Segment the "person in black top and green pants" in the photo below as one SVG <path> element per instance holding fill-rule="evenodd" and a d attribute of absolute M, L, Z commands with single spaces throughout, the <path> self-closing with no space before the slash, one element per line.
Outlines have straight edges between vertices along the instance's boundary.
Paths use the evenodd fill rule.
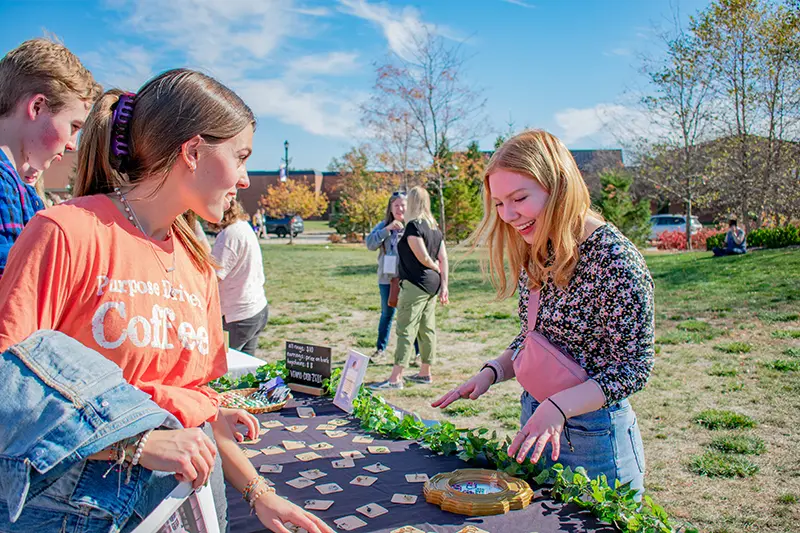
<path fill-rule="evenodd" d="M 443 235 L 430 211 L 430 196 L 424 188 L 415 187 L 410 190 L 407 198 L 406 225 L 403 236 L 398 244 L 399 272 L 401 287 L 397 307 L 397 344 L 392 373 L 387 380 L 371 385 L 372 390 L 403 389 L 402 373 L 414 352 L 414 339 L 418 339 L 422 362 L 419 373 L 405 379 L 419 383 L 432 383 L 431 366 L 435 360 L 436 344 L 436 328 L 435 313 L 437 297 L 444 306 L 449 302 L 448 279 L 448 260 Z"/>

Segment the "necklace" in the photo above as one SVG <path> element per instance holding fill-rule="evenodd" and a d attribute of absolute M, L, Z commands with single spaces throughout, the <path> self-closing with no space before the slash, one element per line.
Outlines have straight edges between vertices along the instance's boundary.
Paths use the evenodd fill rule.
<path fill-rule="evenodd" d="M 172 274 L 172 278 L 171 283 L 172 287 L 172 291 L 174 291 L 174 274 L 176 267 L 175 251 L 173 248 L 172 259 L 172 266 L 168 268 L 161 260 L 157 253 L 153 244 L 140 223 L 137 216 L 119 187 L 115 187 L 114 192 L 123 206 L 127 215 L 128 220 L 133 223 L 147 240 L 150 245 L 152 252 L 159 263 L 166 272 Z M 168 232 L 167 236 L 171 235 L 171 228 Z"/>

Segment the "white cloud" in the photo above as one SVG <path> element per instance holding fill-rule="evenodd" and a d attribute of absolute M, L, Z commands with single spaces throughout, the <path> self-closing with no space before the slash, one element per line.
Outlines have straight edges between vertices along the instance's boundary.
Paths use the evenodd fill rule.
<path fill-rule="evenodd" d="M 291 9 L 292 11 L 300 14 L 318 17 L 322 17 L 330 15 L 330 11 L 326 8 L 322 7 L 314 8 L 308 8 L 296 7 Z"/>
<path fill-rule="evenodd" d="M 561 131 L 560 136 L 564 143 L 569 145 L 580 141 L 587 142 L 600 146 L 627 144 L 642 138 L 654 139 L 664 135 L 666 131 L 662 121 L 658 117 L 636 108 L 618 104 L 602 103 L 592 107 L 579 109 L 571 108 L 560 111 L 555 114 L 555 120 Z"/>
<path fill-rule="evenodd" d="M 151 53 L 141 46 L 133 46 L 118 42 L 107 46 L 109 52 L 90 52 L 82 54 L 82 58 L 98 80 L 106 89 L 114 87 L 130 91 L 135 91 L 154 74 L 154 66 L 155 58 Z"/>
<path fill-rule="evenodd" d="M 512 4 L 530 9 L 535 8 L 536 6 L 532 4 L 530 4 L 522 0 L 501 0 L 507 3 Z"/>
<path fill-rule="evenodd" d="M 604 55 L 609 56 L 630 56 L 633 52 L 628 48 L 622 47 L 618 47 L 604 53 Z"/>
<path fill-rule="evenodd" d="M 338 96 L 324 92 L 299 90 L 282 80 L 277 79 L 263 80 L 242 80 L 231 85 L 248 104 L 256 114 L 273 116 L 288 124 L 296 125 L 311 133 L 331 137 L 350 137 L 358 134 L 359 122 L 359 103 L 364 96 Z"/>
<path fill-rule="evenodd" d="M 358 53 L 338 52 L 332 52 L 327 54 L 310 55 L 301 57 L 289 62 L 290 74 L 298 76 L 321 75 L 341 75 L 350 73 L 357 70 L 359 66 L 357 61 Z"/>
<path fill-rule="evenodd" d="M 158 0 L 140 0 L 131 4 L 132 12 L 129 21 L 138 33 L 164 42 L 174 49 L 185 54 L 192 65 L 213 65 L 215 72 L 235 73 L 254 67 L 274 50 L 285 35 L 296 30 L 299 24 L 298 14 L 291 11 L 292 0 L 219 0 L 200 2 L 189 0 L 172 0 L 165 2 Z"/>
<path fill-rule="evenodd" d="M 108 0 L 108 7 L 123 11 L 130 34 L 121 37 L 145 39 L 147 44 L 135 47 L 107 46 L 114 54 L 103 51 L 88 54 L 87 63 L 102 73 L 104 82 L 135 90 L 154 73 L 153 65 L 177 54 L 179 63 L 210 73 L 237 91 L 259 117 L 274 117 L 285 123 L 299 126 L 313 134 L 337 138 L 349 136 L 358 129 L 358 107 L 363 95 L 342 95 L 319 80 L 319 76 L 349 73 L 357 66 L 355 53 L 334 51 L 327 54 L 303 56 L 287 64 L 286 57 L 274 58 L 276 51 L 284 40 L 312 35 L 314 20 L 330 13 L 326 8 L 306 8 L 292 0 L 169 0 Z M 265 67 L 271 71 L 264 75 Z"/>
<path fill-rule="evenodd" d="M 342 11 L 346 13 L 372 22 L 381 28 L 391 50 L 402 58 L 410 58 L 416 43 L 426 32 L 435 33 L 453 39 L 458 39 L 454 31 L 442 26 L 437 26 L 423 21 L 418 10 L 409 6 L 397 9 L 385 4 L 372 4 L 364 0 L 339 0 L 339 4 L 343 7 Z"/>

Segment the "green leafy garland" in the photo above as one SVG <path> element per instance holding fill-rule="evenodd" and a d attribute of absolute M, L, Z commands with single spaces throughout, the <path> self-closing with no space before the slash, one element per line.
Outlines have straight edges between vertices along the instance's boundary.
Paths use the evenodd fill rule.
<path fill-rule="evenodd" d="M 545 469 L 541 460 L 537 465 L 527 462 L 521 464 L 507 454 L 511 439 L 499 440 L 496 431 L 490 434 L 487 428 L 461 429 L 449 422 L 443 422 L 428 426 L 415 414 L 407 414 L 397 411 L 382 398 L 363 387 L 354 401 L 353 415 L 361 421 L 361 427 L 371 433 L 393 439 L 414 440 L 434 452 L 444 455 L 456 455 L 465 461 L 485 460 L 494 468 L 537 485 L 549 484 L 551 498 L 561 502 L 574 504 L 626 533 L 697 533 L 697 529 L 687 526 L 673 527 L 663 508 L 655 503 L 650 496 L 645 495 L 641 503 L 634 499 L 636 491 L 616 481 L 612 489 L 604 475 L 591 479 L 583 467 L 573 469 L 557 464 Z M 287 372 L 283 361 L 264 365 L 258 369 L 255 375 L 249 374 L 235 381 L 220 378 L 211 384 L 218 391 L 240 388 L 257 387 L 258 383 L 276 376 L 286 377 Z M 342 369 L 335 369 L 331 377 L 322 384 L 327 396 L 335 395 Z"/>

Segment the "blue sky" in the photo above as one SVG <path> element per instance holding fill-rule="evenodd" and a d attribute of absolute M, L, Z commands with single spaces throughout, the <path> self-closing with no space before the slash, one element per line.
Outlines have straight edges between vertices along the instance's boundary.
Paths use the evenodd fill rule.
<path fill-rule="evenodd" d="M 250 170 L 276 170 L 283 155 L 283 140 L 289 139 L 292 168 L 324 168 L 359 140 L 359 103 L 367 97 L 374 80 L 374 64 L 400 48 L 421 28 L 429 27 L 455 41 L 461 41 L 469 58 L 465 77 L 484 92 L 490 133 L 479 140 L 482 148 L 490 149 L 497 134 L 512 120 L 516 127 L 542 127 L 558 135 L 572 148 L 619 147 L 621 136 L 618 126 L 646 121 L 633 102 L 645 84 L 639 69 L 642 54 L 656 54 L 659 40 L 653 26 L 669 26 L 675 4 L 684 20 L 708 4 L 708 0 L 485 0 L 376 1 L 372 0 L 108 0 L 90 1 L 0 0 L 0 48 L 4 53 L 26 39 L 53 33 L 81 58 L 103 84 L 135 91 L 148 78 L 164 69 L 185 65 L 207 71 L 235 89 L 255 111 L 259 120 Z"/>

